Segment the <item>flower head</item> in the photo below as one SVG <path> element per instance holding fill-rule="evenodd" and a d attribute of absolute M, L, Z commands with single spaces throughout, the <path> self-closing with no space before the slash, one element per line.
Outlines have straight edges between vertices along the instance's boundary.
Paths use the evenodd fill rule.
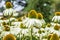
<path fill-rule="evenodd" d="M 4 31 L 10 31 L 10 27 L 7 26 L 9 25 L 4 25 Z"/>
<path fill-rule="evenodd" d="M 34 10 L 32 10 L 28 13 L 28 17 L 31 18 L 36 18 L 37 14 L 38 13 Z"/>
<path fill-rule="evenodd" d="M 43 15 L 40 13 L 38 13 L 37 16 L 38 19 L 43 19 Z"/>
<path fill-rule="evenodd" d="M 42 32 L 43 31 L 39 30 L 38 33 L 41 34 Z"/>
<path fill-rule="evenodd" d="M 12 6 L 11 2 L 6 2 L 6 8 L 12 8 Z"/>
<path fill-rule="evenodd" d="M 50 27 L 52 25 L 49 23 L 48 22 L 47 27 Z"/>
<path fill-rule="evenodd" d="M 50 38 L 51 38 L 53 34 L 49 34 L 48 36 L 48 40 L 50 40 Z"/>
<path fill-rule="evenodd" d="M 22 21 L 22 18 L 17 18 L 18 21 Z"/>
<path fill-rule="evenodd" d="M 56 16 L 60 16 L 60 12 L 56 12 L 55 14 Z"/>
<path fill-rule="evenodd" d="M 55 30 L 59 30 L 60 28 L 60 26 L 56 24 L 54 27 Z"/>
<path fill-rule="evenodd" d="M 8 24 L 5 22 L 2 23 L 3 26 Z"/>
<path fill-rule="evenodd" d="M 23 23 L 21 23 L 20 25 L 20 29 L 21 28 L 25 29 L 26 27 L 26 25 L 25 27 Z"/>
<path fill-rule="evenodd" d="M 5 36 L 4 35 L 3 40 L 16 40 L 15 36 L 11 34 L 9 34 Z"/>
<path fill-rule="evenodd" d="M 59 38 L 57 34 L 53 34 L 50 39 L 51 40 L 59 40 Z"/>

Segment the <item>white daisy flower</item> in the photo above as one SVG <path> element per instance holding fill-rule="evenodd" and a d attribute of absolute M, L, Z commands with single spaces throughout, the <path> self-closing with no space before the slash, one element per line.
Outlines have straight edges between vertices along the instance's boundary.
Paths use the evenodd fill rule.
<path fill-rule="evenodd" d="M 43 20 L 45 19 L 42 19 L 40 20 L 42 24 L 46 24 L 47 23 Z"/>
<path fill-rule="evenodd" d="M 40 29 L 38 29 L 34 27 L 33 30 L 33 34 L 37 34 L 39 30 Z"/>
<path fill-rule="evenodd" d="M 5 36 L 9 34 L 10 34 L 10 32 L 4 31 L 1 33 L 1 37 Z"/>
<path fill-rule="evenodd" d="M 11 8 L 9 9 L 7 9 L 3 11 L 5 17 L 6 16 L 11 16 L 11 15 L 16 13 L 16 11 Z"/>
<path fill-rule="evenodd" d="M 14 21 L 15 20 L 16 22 L 16 18 L 11 18 L 7 20 Z"/>
<path fill-rule="evenodd" d="M 20 27 L 20 24 L 23 22 L 12 22 L 11 25 L 13 25 L 17 27 Z"/>
<path fill-rule="evenodd" d="M 20 31 L 21 29 L 17 27 L 17 28 L 10 27 L 10 33 L 16 35 L 19 33 L 20 33 Z"/>
<path fill-rule="evenodd" d="M 60 22 L 60 16 L 54 16 L 52 19 L 53 22 Z"/>
<path fill-rule="evenodd" d="M 23 20 L 23 24 L 27 25 L 25 26 L 29 28 L 32 26 L 34 26 L 41 27 L 44 23 L 45 25 L 45 21 L 42 19 L 43 20 L 34 19 L 26 18 L 28 19 Z M 43 22 L 42 23 L 42 21 L 43 21 Z"/>
<path fill-rule="evenodd" d="M 29 33 L 28 29 L 21 29 L 21 33 L 25 35 L 25 36 L 29 35 Z"/>
<path fill-rule="evenodd" d="M 38 33 L 34 35 L 38 36 L 36 37 L 39 37 L 40 34 Z"/>
<path fill-rule="evenodd" d="M 16 13 L 12 15 L 14 16 L 15 17 L 16 17 L 20 14 Z"/>
<path fill-rule="evenodd" d="M 48 31 L 50 30 L 50 27 L 46 27 L 45 30 Z"/>
<path fill-rule="evenodd" d="M 28 23 L 26 22 L 30 19 L 28 18 L 24 18 L 26 19 L 22 20 L 22 23 L 25 23 L 23 24 Z"/>
<path fill-rule="evenodd" d="M 53 27 L 57 24 L 59 27 L 60 25 L 59 23 L 51 23 L 52 27 Z"/>
<path fill-rule="evenodd" d="M 0 22 L 3 22 L 3 20 L 0 20 Z"/>

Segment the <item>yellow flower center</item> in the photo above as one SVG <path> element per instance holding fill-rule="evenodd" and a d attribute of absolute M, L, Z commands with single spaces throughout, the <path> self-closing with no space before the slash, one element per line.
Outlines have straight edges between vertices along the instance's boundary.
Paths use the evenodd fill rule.
<path fill-rule="evenodd" d="M 37 16 L 38 19 L 43 19 L 43 15 L 40 13 L 38 13 Z"/>
<path fill-rule="evenodd" d="M 5 36 L 4 35 L 3 40 L 16 40 L 15 36 L 11 34 L 9 34 Z"/>
<path fill-rule="evenodd" d="M 12 6 L 11 2 L 7 2 L 6 4 L 6 8 L 12 8 Z"/>
<path fill-rule="evenodd" d="M 28 13 L 28 17 L 31 18 L 36 18 L 37 14 L 38 13 L 34 10 L 32 10 Z"/>
<path fill-rule="evenodd" d="M 54 28 L 55 30 L 59 30 L 60 28 L 60 26 L 59 25 L 55 25 Z"/>
<path fill-rule="evenodd" d="M 56 12 L 55 14 L 56 16 L 60 16 L 60 12 Z"/>

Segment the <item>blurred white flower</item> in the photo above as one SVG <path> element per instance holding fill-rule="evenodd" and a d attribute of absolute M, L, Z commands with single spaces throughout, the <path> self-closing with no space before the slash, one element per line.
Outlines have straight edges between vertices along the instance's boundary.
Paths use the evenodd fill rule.
<path fill-rule="evenodd" d="M 52 19 L 53 22 L 60 22 L 60 16 L 54 16 Z"/>
<path fill-rule="evenodd" d="M 58 23 L 51 23 L 52 27 L 54 27 L 56 25 L 60 26 L 60 24 Z"/>
<path fill-rule="evenodd" d="M 16 17 L 20 14 L 16 13 L 12 15 L 14 16 L 15 17 Z"/>
<path fill-rule="evenodd" d="M 40 29 L 38 29 L 34 27 L 33 30 L 33 34 L 37 34 L 39 30 Z"/>
<path fill-rule="evenodd" d="M 7 20 L 13 21 L 17 20 L 15 19 L 17 18 L 11 18 Z"/>
<path fill-rule="evenodd" d="M 10 32 L 4 31 L 1 33 L 1 37 L 5 36 L 9 34 L 10 34 Z"/>
<path fill-rule="evenodd" d="M 50 30 L 50 27 L 46 27 L 45 30 L 48 31 Z"/>
<path fill-rule="evenodd" d="M 23 22 L 12 22 L 11 25 L 13 25 L 17 27 L 20 27 L 20 24 Z"/>
<path fill-rule="evenodd" d="M 21 29 L 18 27 L 15 28 L 11 27 L 10 28 L 10 33 L 16 35 L 19 33 L 20 33 Z"/>
<path fill-rule="evenodd" d="M 1 0 L 0 4 L 0 8 L 4 7 L 5 3 L 5 1 L 3 0 Z"/>
<path fill-rule="evenodd" d="M 38 36 L 36 37 L 39 37 L 40 34 L 38 33 L 34 35 Z"/>
<path fill-rule="evenodd" d="M 13 6 L 14 10 L 18 11 L 22 11 L 20 10 L 24 9 L 24 6 L 18 5 L 19 4 L 15 1 L 13 2 L 14 8 Z"/>
<path fill-rule="evenodd" d="M 14 10 L 18 11 L 22 11 L 20 10 L 24 9 L 24 6 L 18 5 L 17 4 L 14 8 Z"/>
<path fill-rule="evenodd" d="M 14 9 L 10 8 L 8 9 L 7 9 L 3 11 L 5 17 L 6 16 L 10 16 L 16 13 L 16 11 Z"/>
<path fill-rule="evenodd" d="M 0 24 L 5 21 L 1 20 L 0 19 Z"/>
<path fill-rule="evenodd" d="M 55 29 L 53 33 L 56 33 L 59 37 L 60 35 L 60 30 L 58 31 L 56 30 Z"/>
<path fill-rule="evenodd" d="M 23 24 L 28 23 L 26 22 L 30 19 L 28 18 L 24 18 L 26 19 L 23 19 L 22 23 L 25 23 Z"/>
<path fill-rule="evenodd" d="M 45 29 L 44 28 L 40 28 L 41 31 L 45 31 Z"/>
<path fill-rule="evenodd" d="M 46 24 L 45 20 L 43 19 L 40 20 L 42 24 Z"/>
<path fill-rule="evenodd" d="M 23 24 L 27 26 L 26 27 L 30 28 L 32 26 L 41 27 L 44 23 L 45 25 L 45 21 L 42 19 L 43 20 L 33 19 L 28 19 L 30 18 L 23 20 Z M 43 22 L 42 23 L 42 21 L 43 21 Z"/>
<path fill-rule="evenodd" d="M 29 33 L 28 29 L 21 29 L 21 33 L 25 35 L 26 37 Z"/>

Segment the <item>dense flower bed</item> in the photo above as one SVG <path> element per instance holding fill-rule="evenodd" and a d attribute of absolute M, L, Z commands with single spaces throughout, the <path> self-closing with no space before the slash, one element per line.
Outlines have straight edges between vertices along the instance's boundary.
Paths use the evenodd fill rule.
<path fill-rule="evenodd" d="M 8 40 L 11 39 L 11 40 L 59 40 L 60 37 L 60 24 L 59 24 L 59 21 L 58 21 L 59 19 L 57 20 L 58 17 L 56 15 L 59 13 L 55 13 L 55 16 L 52 19 L 53 22 L 47 23 L 45 22 L 45 20 L 43 19 L 43 15 L 41 13 L 37 13 L 35 10 L 31 10 L 27 15 L 27 16 L 25 15 L 21 17 L 18 18 L 16 18 L 12 16 L 12 17 L 7 18 L 5 17 L 5 18 L 4 17 L 0 17 L 0 38 L 1 40 Z M 6 15 L 5 15 L 6 16 Z M 55 16 L 56 16 L 56 17 Z M 57 17 L 57 18 L 56 17 Z"/>
<path fill-rule="evenodd" d="M 59 18 L 60 18 L 60 12 L 56 12 L 54 17 L 52 18 L 52 22 L 48 23 L 46 23 L 43 16 L 42 13 L 38 13 L 35 10 L 32 10 L 27 14 L 21 17 L 17 17 L 20 16 L 18 15 L 19 13 L 17 13 L 15 10 L 12 9 L 12 8 L 10 8 L 10 5 L 9 8 L 6 9 L 6 10 L 5 9 L 3 13 L 4 13 L 3 17 L 0 17 L 0 40 L 59 40 L 60 37 L 60 24 L 59 23 L 60 21 L 59 21 L 60 19 Z M 7 4 L 6 6 L 8 6 Z M 11 4 L 9 3 L 11 5 Z M 7 3 L 8 4 L 8 3 Z M 48 20 L 48 19 L 47 20 Z"/>

